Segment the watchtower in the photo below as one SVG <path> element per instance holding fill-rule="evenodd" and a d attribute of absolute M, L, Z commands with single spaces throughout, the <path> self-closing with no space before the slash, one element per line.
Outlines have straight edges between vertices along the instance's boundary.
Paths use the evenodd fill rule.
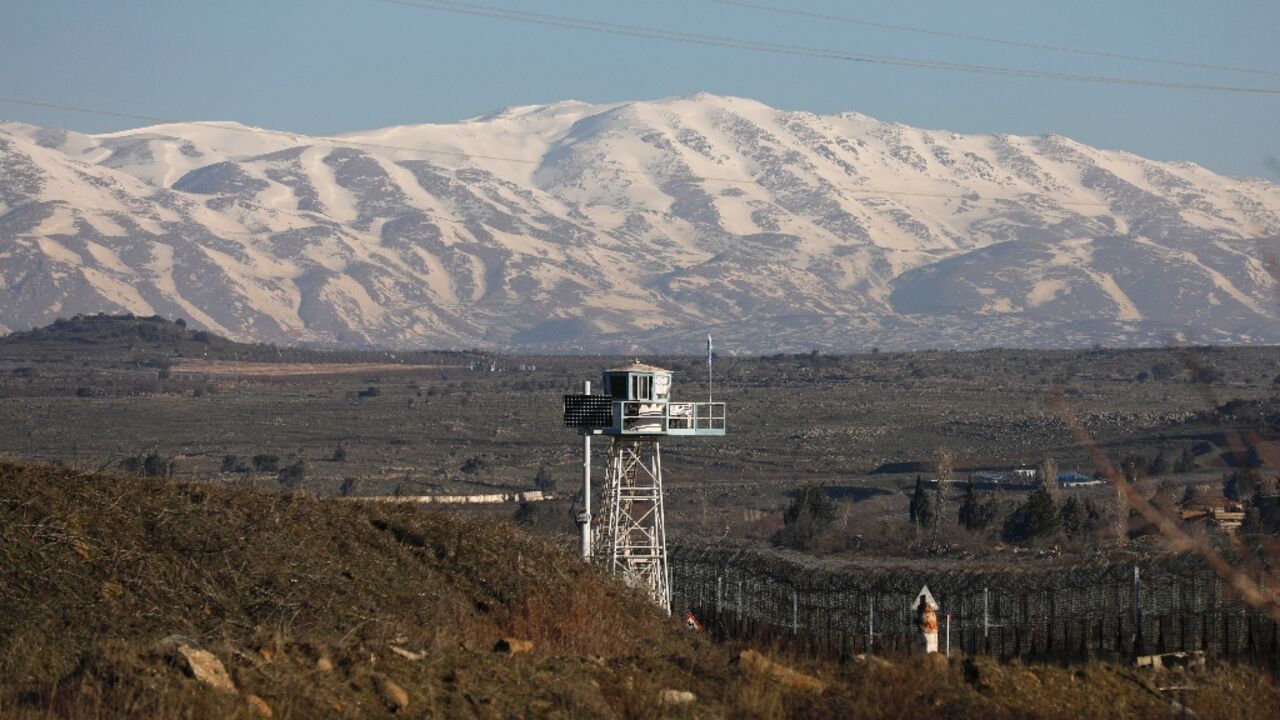
<path fill-rule="evenodd" d="M 593 435 L 611 436 L 603 497 L 607 514 L 599 559 L 632 586 L 643 588 L 657 604 L 670 612 L 670 574 L 667 561 L 660 440 L 666 436 L 724 436 L 726 428 L 724 402 L 674 402 L 670 399 L 672 371 L 648 365 L 636 363 L 606 371 L 603 376 L 604 395 L 593 395 L 587 382 L 583 394 L 564 395 L 564 423 L 584 436 L 584 512 L 580 517 L 584 557 L 593 557 L 590 504 L 590 440 Z"/>

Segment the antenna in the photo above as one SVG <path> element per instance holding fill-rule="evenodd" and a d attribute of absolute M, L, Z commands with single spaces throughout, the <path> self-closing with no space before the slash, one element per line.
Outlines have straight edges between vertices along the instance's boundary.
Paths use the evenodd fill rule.
<path fill-rule="evenodd" d="M 712 402 L 712 378 L 713 348 L 712 337 L 710 333 L 707 334 L 707 356 L 708 378 L 708 403 Z"/>

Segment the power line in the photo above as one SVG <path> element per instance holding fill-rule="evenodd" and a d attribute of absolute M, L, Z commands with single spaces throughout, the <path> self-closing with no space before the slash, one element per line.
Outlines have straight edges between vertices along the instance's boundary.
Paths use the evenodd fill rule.
<path fill-rule="evenodd" d="M 613 23 L 446 0 L 374 0 L 383 3 L 421 9 L 626 36 L 785 55 L 882 65 L 953 71 L 998 76 L 1067 81 L 1114 85 L 1249 94 L 1280 95 L 1280 88 L 1257 87 L 1078 74 L 1009 67 L 970 64 L 866 53 L 860 53 L 785 44 L 756 41 L 625 24 Z"/>
<path fill-rule="evenodd" d="M 1054 52 L 1173 66 L 1269 76 L 1280 76 L 1280 71 L 1185 61 L 1096 50 L 1066 47 L 1036 42 L 932 29 L 901 24 L 882 22 L 859 18 L 826 14 L 799 9 L 770 5 L 742 0 L 707 0 L 708 2 L 806 18 L 955 39 Z"/>

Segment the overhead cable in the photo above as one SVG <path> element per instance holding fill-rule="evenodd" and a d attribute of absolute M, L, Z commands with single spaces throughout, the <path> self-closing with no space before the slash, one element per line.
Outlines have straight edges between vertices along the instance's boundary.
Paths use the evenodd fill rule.
<path fill-rule="evenodd" d="M 818 58 L 869 64 L 964 72 L 996 76 L 1017 77 L 1125 86 L 1247 94 L 1280 95 L 1280 88 L 1245 86 L 1068 73 L 1009 67 L 971 64 L 819 48 L 749 40 L 625 24 L 598 21 L 447 0 L 374 0 L 383 3 L 421 9 L 618 35 L 794 56 Z"/>
<path fill-rule="evenodd" d="M 834 15 L 743 0 L 707 0 L 708 2 L 806 18 L 955 39 L 1014 47 L 1111 59 L 1210 70 L 1280 77 L 1280 71 L 1143 56 L 1115 52 L 1066 47 L 1043 43 L 933 29 L 846 16 Z"/>

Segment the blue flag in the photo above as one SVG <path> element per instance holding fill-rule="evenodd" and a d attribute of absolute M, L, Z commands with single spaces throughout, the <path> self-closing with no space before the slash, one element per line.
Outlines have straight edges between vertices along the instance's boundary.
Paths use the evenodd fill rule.
<path fill-rule="evenodd" d="M 707 339 L 707 362 L 709 366 L 712 364 L 713 351 L 712 338 L 708 332 Z"/>

